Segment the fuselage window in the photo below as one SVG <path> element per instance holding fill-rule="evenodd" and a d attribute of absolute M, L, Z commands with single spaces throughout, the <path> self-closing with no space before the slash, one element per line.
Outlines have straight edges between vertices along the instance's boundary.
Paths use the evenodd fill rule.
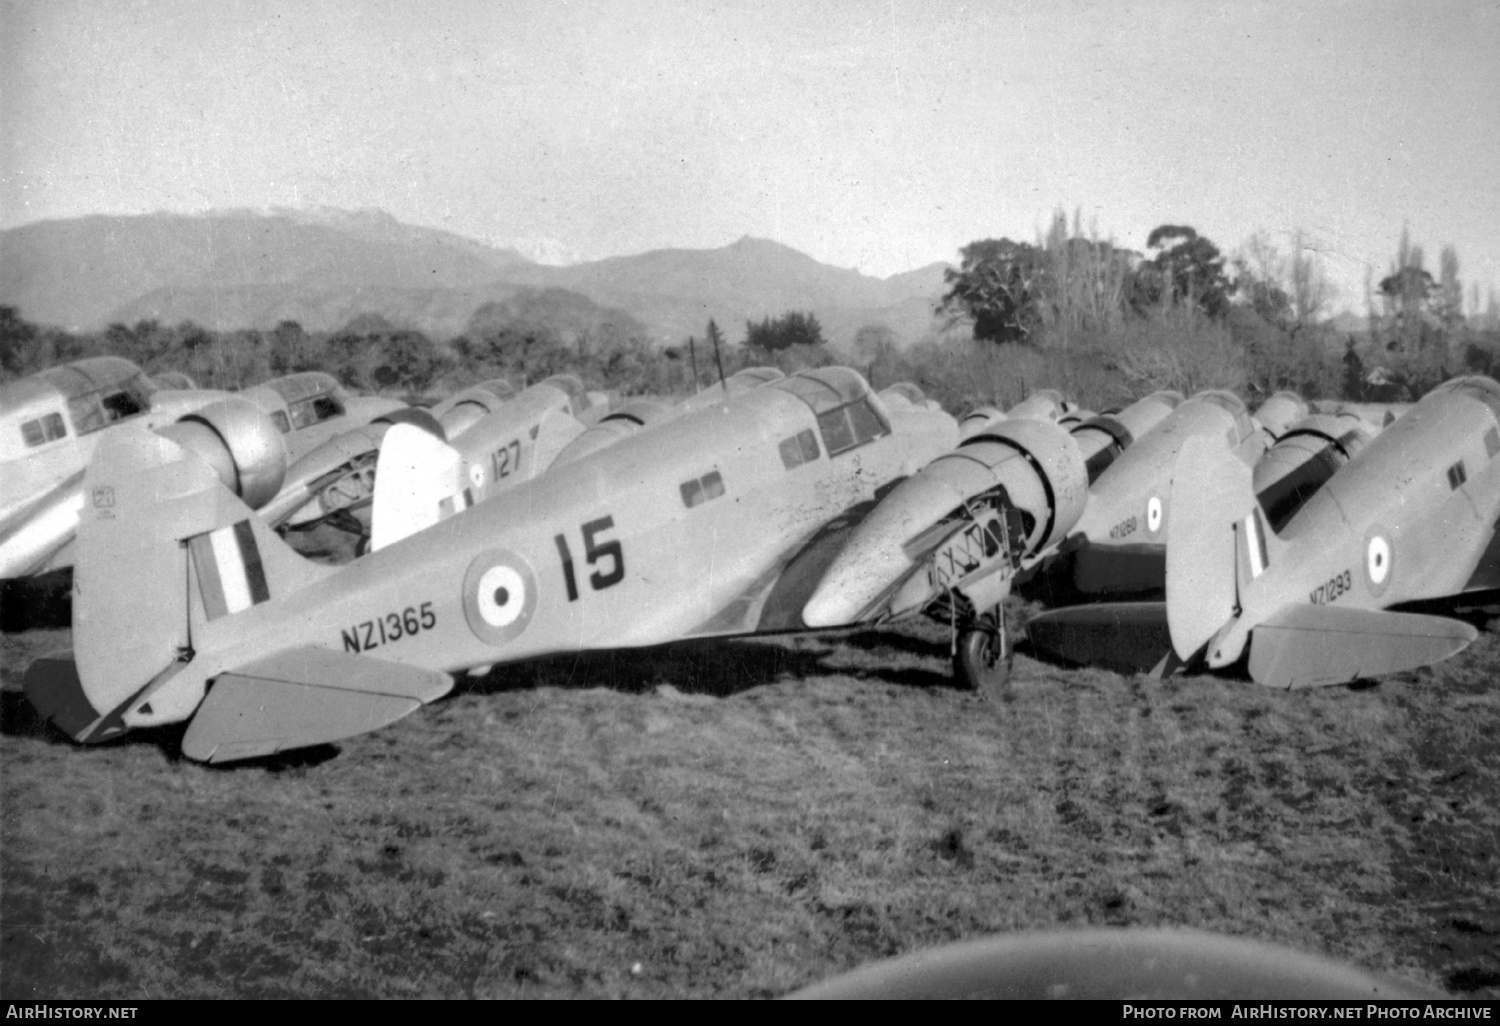
<path fill-rule="evenodd" d="M 780 454 L 786 469 L 790 470 L 804 463 L 814 461 L 819 457 L 820 452 L 815 434 L 811 429 L 805 429 L 794 436 L 783 440 L 779 446 Z"/>
<path fill-rule="evenodd" d="M 700 478 L 684 482 L 680 487 L 683 502 L 687 508 L 692 508 L 723 495 L 725 490 L 720 472 L 713 471 Z"/>
<path fill-rule="evenodd" d="M 23 439 L 28 447 L 34 447 L 66 436 L 66 426 L 60 413 L 51 412 L 43 417 L 24 422 L 22 426 Z"/>
<path fill-rule="evenodd" d="M 1492 426 L 1486 433 L 1485 440 L 1487 456 L 1492 459 L 1500 449 L 1500 431 Z"/>
<path fill-rule="evenodd" d="M 838 455 L 890 433 L 889 427 L 867 399 L 859 399 L 842 407 L 819 415 L 818 419 L 824 442 L 830 457 Z"/>
<path fill-rule="evenodd" d="M 1450 489 L 1457 489 L 1466 482 L 1466 473 L 1463 462 L 1459 461 L 1450 467 L 1447 473 Z"/>

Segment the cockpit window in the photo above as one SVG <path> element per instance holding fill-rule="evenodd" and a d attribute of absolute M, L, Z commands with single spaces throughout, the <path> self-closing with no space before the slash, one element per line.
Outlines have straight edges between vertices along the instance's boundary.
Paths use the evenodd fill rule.
<path fill-rule="evenodd" d="M 110 422 L 118 421 L 142 412 L 148 407 L 136 396 L 126 390 L 103 395 L 101 402 L 106 419 Z"/>
<path fill-rule="evenodd" d="M 284 411 L 277 410 L 271 412 L 270 416 L 273 422 L 281 433 L 285 434 L 290 431 L 290 424 L 287 415 Z"/>
<path fill-rule="evenodd" d="M 809 405 L 815 413 L 827 453 L 832 457 L 889 433 L 891 428 L 872 402 L 868 385 L 858 373 L 847 368 L 830 367 L 804 372 L 766 386 L 792 393 Z"/>
<path fill-rule="evenodd" d="M 866 397 L 836 409 L 819 415 L 818 420 L 824 443 L 831 458 L 890 433 L 890 428 Z"/>
<path fill-rule="evenodd" d="M 323 422 L 343 414 L 344 408 L 337 398 L 330 394 L 316 396 L 289 404 L 291 424 L 294 428 L 299 429 Z"/>
<path fill-rule="evenodd" d="M 80 436 L 102 429 L 108 423 L 96 392 L 68 399 L 69 414 L 76 434 Z"/>

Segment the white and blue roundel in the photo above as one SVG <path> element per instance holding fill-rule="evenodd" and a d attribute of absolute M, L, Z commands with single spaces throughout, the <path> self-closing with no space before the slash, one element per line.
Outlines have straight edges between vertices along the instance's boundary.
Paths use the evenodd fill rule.
<path fill-rule="evenodd" d="M 1156 534 L 1161 528 L 1163 513 L 1163 508 L 1161 500 L 1158 496 L 1153 496 L 1148 500 L 1147 511 L 1147 529 L 1149 533 Z"/>
<path fill-rule="evenodd" d="M 1390 578 L 1394 555 L 1388 533 L 1377 527 L 1366 536 L 1365 545 L 1365 574 L 1371 595 L 1380 596 L 1385 590 Z"/>
<path fill-rule="evenodd" d="M 532 568 L 521 556 L 507 549 L 491 549 L 481 553 L 471 562 L 464 578 L 463 605 L 466 619 L 475 636 L 489 645 L 502 645 L 521 635 L 529 624 L 536 606 L 536 579 Z"/>

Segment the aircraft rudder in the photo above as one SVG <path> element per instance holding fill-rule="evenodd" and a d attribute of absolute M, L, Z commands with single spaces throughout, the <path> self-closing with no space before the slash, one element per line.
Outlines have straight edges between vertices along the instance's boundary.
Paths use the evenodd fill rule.
<path fill-rule="evenodd" d="M 1237 458 L 1222 436 L 1186 438 L 1178 454 L 1171 487 L 1166 544 L 1166 583 L 1167 617 L 1174 650 L 1184 660 L 1190 659 L 1238 612 L 1238 538 L 1240 521 L 1257 509 L 1250 468 Z"/>

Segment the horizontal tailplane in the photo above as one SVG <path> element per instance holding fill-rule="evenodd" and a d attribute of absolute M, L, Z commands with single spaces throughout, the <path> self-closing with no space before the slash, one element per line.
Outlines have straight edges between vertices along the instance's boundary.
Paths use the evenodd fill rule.
<path fill-rule="evenodd" d="M 193 719 L 183 740 L 183 755 L 196 760 L 219 763 L 263 756 L 283 750 L 327 743 L 375 730 L 399 719 L 450 691 L 453 682 L 448 675 L 364 656 L 312 647 L 284 651 L 218 676 Z"/>
<path fill-rule="evenodd" d="M 1346 683 L 1412 669 L 1438 662 L 1462 651 L 1478 636 L 1475 628 L 1458 620 L 1430 615 L 1306 604 L 1286 607 L 1251 631 L 1249 673 L 1254 680 L 1269 687 L 1300 688 Z"/>

